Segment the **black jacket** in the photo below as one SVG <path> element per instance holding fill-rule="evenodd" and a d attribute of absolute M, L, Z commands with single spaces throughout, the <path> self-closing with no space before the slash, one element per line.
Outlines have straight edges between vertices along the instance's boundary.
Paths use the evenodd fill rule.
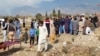
<path fill-rule="evenodd" d="M 92 18 L 92 22 L 94 23 L 98 22 L 98 17 L 96 16 Z"/>

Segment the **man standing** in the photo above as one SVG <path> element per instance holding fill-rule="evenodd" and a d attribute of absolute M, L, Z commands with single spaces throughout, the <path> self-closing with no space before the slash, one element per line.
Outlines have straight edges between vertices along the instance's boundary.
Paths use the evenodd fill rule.
<path fill-rule="evenodd" d="M 20 39 L 21 30 L 21 26 L 20 22 L 18 18 L 15 18 L 14 25 L 15 23 L 16 31 L 16 37 L 15 35 L 16 39 Z"/>
<path fill-rule="evenodd" d="M 63 17 L 59 19 L 60 25 L 59 30 L 59 34 L 60 34 L 64 33 L 65 29 L 64 30 L 64 25 L 65 21 Z"/>
<path fill-rule="evenodd" d="M 7 34 L 8 22 L 8 18 L 5 18 L 5 20 L 2 25 L 3 25 L 3 41 L 5 42 L 7 39 Z"/>
<path fill-rule="evenodd" d="M 45 23 L 47 30 L 48 34 L 48 38 L 50 34 L 50 22 L 49 18 L 46 18 Z"/>
<path fill-rule="evenodd" d="M 71 16 L 70 21 L 70 26 L 69 24 L 70 34 L 74 35 L 73 34 L 73 18 Z"/>
<path fill-rule="evenodd" d="M 25 29 L 25 18 L 23 18 L 23 26 Z"/>
<path fill-rule="evenodd" d="M 68 33 L 69 33 L 70 27 L 70 20 L 68 16 L 66 16 L 65 23 L 65 32 Z"/>
<path fill-rule="evenodd" d="M 42 22 L 44 21 L 40 21 L 39 24 L 39 38 L 38 47 L 38 51 L 42 51 L 41 48 L 42 45 L 45 46 L 45 51 L 47 51 L 48 44 L 47 41 L 47 35 L 48 37 L 47 29 L 45 25 L 46 24 Z"/>
<path fill-rule="evenodd" d="M 59 36 L 59 25 L 60 27 L 59 19 L 54 18 L 54 24 L 56 36 Z"/>
<path fill-rule="evenodd" d="M 76 17 L 75 17 L 73 21 L 73 29 L 74 35 L 78 35 L 79 29 L 79 23 Z"/>
<path fill-rule="evenodd" d="M 33 18 L 31 22 L 31 27 L 34 27 L 34 24 L 35 22 Z"/>
<path fill-rule="evenodd" d="M 38 22 L 35 18 L 34 26 L 36 30 L 38 27 Z"/>
<path fill-rule="evenodd" d="M 96 24 L 98 21 L 98 17 L 95 15 L 92 19 L 92 23 L 93 23 L 96 28 L 97 26 L 97 24 Z"/>

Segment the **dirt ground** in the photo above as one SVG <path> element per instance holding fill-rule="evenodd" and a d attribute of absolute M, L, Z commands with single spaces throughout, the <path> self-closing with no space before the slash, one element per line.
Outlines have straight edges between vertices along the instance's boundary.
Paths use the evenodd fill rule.
<path fill-rule="evenodd" d="M 68 44 L 73 45 L 70 47 L 77 46 L 83 46 L 85 48 L 84 46 L 86 46 L 93 49 L 88 50 L 92 53 L 91 54 L 90 56 L 100 56 L 99 51 L 100 53 L 99 49 L 100 51 L 100 28 L 99 28 L 94 31 L 96 32 L 89 35 L 84 35 L 80 34 L 76 36 L 77 35 L 73 35 L 73 36 L 69 34 L 63 34 L 59 37 L 57 37 L 55 43 L 51 43 L 50 40 L 48 46 L 48 51 L 46 52 L 42 51 L 44 52 L 42 52 L 43 56 L 50 56 L 47 54 L 53 51 L 56 50 L 55 52 L 60 49 L 63 47 L 61 46 L 66 46 L 66 47 L 70 45 Z M 0 56 L 38 56 L 37 53 L 37 45 L 35 45 L 31 48 L 29 48 L 29 43 L 25 44 L 23 41 L 21 46 L 21 48 L 19 44 L 13 45 L 15 46 L 10 46 L 10 49 L 8 50 L 9 49 L 5 50 L 0 49 Z M 2 36 L 0 39 L 1 40 L 2 40 Z M 63 55 L 58 55 L 61 56 Z M 68 55 L 71 56 L 73 55 Z M 65 56 L 67 56 L 66 54 Z M 74 54 L 73 56 L 75 56 Z"/>

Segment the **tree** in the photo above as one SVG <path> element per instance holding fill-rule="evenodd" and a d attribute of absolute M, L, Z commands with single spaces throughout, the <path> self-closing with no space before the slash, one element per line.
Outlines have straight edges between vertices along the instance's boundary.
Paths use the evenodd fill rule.
<path fill-rule="evenodd" d="M 48 13 L 46 11 L 45 17 L 48 18 Z"/>
<path fill-rule="evenodd" d="M 12 19 L 15 17 L 9 16 L 5 16 L 5 18 Z"/>
<path fill-rule="evenodd" d="M 42 18 L 42 14 L 40 13 L 38 13 L 35 15 L 36 19 L 41 20 Z"/>
<path fill-rule="evenodd" d="M 53 14 L 54 17 L 56 17 L 56 12 L 54 8 L 52 15 Z"/>
<path fill-rule="evenodd" d="M 17 18 L 20 18 L 20 15 L 16 15 Z"/>
<path fill-rule="evenodd" d="M 58 10 L 58 18 L 62 17 L 61 16 L 61 12 L 62 11 Z"/>

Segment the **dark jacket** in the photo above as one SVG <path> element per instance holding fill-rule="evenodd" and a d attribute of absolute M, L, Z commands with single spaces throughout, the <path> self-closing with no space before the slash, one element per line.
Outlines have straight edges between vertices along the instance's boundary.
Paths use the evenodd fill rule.
<path fill-rule="evenodd" d="M 92 18 L 92 22 L 94 23 L 98 22 L 98 17 L 96 16 Z"/>
<path fill-rule="evenodd" d="M 57 29 L 59 29 L 60 24 L 60 20 L 56 19 L 54 21 L 54 27 Z"/>
<path fill-rule="evenodd" d="M 59 18 L 60 24 L 61 25 L 63 26 L 65 23 L 65 19 L 61 18 L 60 20 Z"/>

